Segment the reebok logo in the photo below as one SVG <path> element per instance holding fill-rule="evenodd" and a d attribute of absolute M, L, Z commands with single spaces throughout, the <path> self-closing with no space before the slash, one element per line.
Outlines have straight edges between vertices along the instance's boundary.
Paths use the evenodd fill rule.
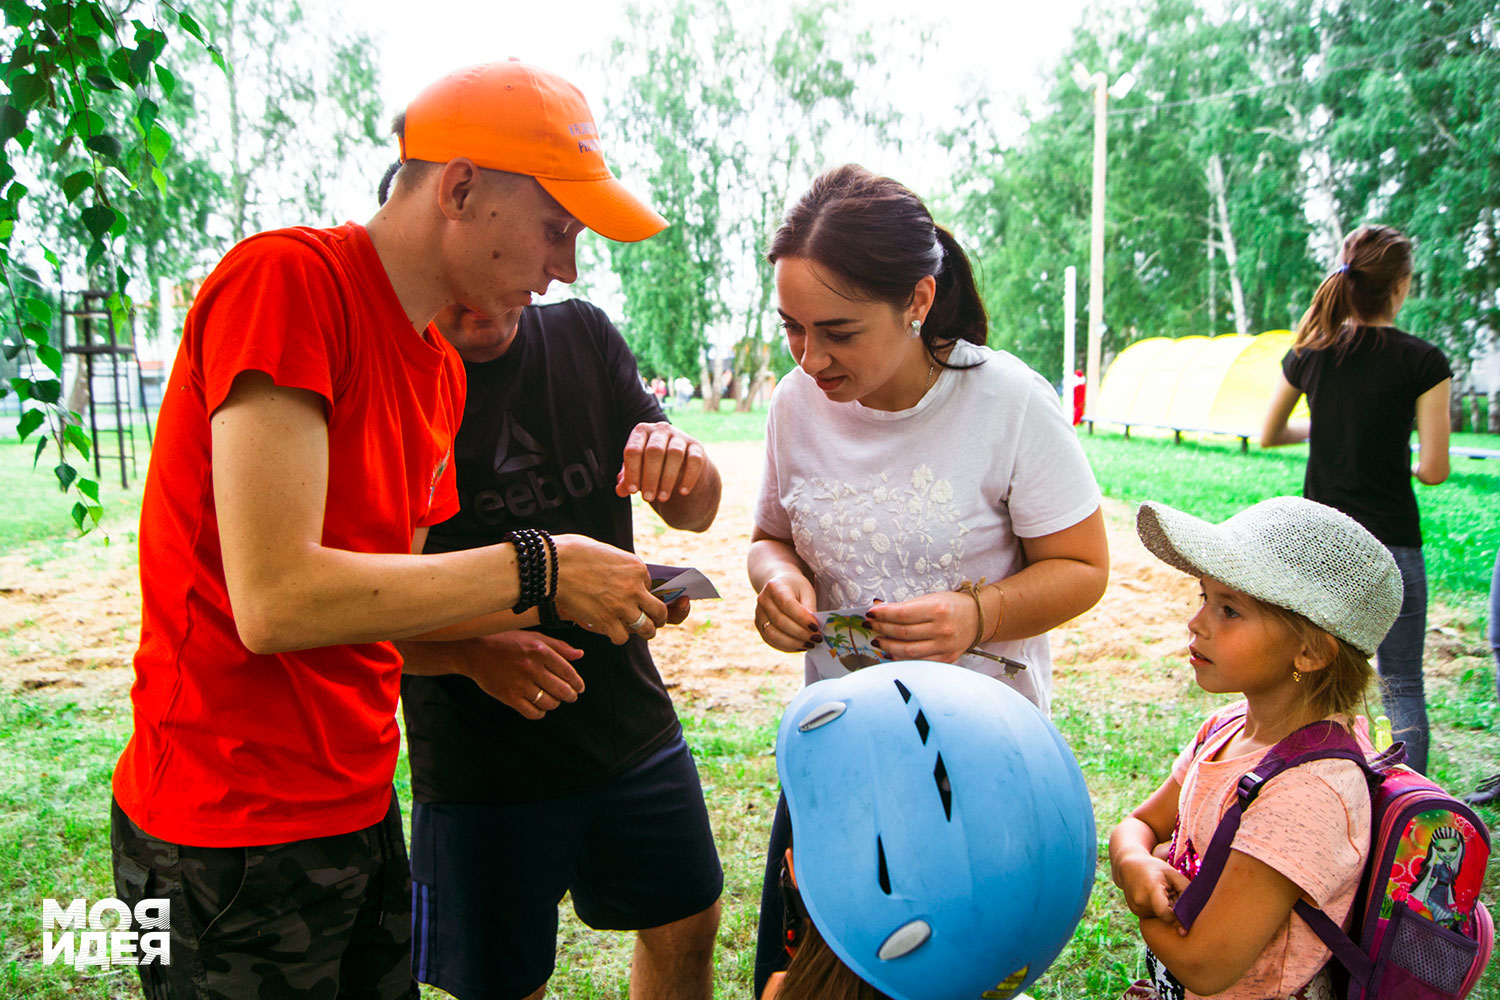
<path fill-rule="evenodd" d="M 542 463 L 546 457 L 537 441 L 512 420 L 511 415 L 505 414 L 499 433 L 493 466 L 497 476 L 534 467 Z"/>
<path fill-rule="evenodd" d="M 565 497 L 582 498 L 599 489 L 613 487 L 614 477 L 606 473 L 592 449 L 585 449 L 581 460 L 566 464 L 546 453 L 541 445 L 507 414 L 502 423 L 494 459 L 495 483 L 492 488 L 479 490 L 460 501 L 475 520 L 483 525 L 498 525 L 510 519 L 527 517 L 561 506 Z"/>

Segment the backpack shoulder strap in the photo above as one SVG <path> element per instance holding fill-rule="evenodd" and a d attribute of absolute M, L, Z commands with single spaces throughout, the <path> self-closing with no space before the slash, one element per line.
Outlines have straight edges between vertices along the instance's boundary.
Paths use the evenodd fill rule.
<path fill-rule="evenodd" d="M 1346 932 L 1322 910 L 1311 905 L 1303 899 L 1298 899 L 1294 904 L 1294 911 L 1325 944 L 1338 962 L 1348 971 L 1352 979 L 1360 983 L 1368 982 L 1374 970 L 1374 961 L 1349 936 Z"/>
<path fill-rule="evenodd" d="M 1360 766 L 1369 780 L 1379 780 L 1352 737 L 1338 724 L 1324 720 L 1301 728 L 1274 745 L 1258 763 L 1240 779 L 1235 800 L 1222 816 L 1206 851 L 1202 854 L 1199 872 L 1178 899 L 1173 909 L 1180 923 L 1189 929 L 1209 899 L 1221 875 L 1244 811 L 1257 797 L 1265 783 L 1290 768 L 1316 760 L 1331 759 L 1347 759 Z"/>

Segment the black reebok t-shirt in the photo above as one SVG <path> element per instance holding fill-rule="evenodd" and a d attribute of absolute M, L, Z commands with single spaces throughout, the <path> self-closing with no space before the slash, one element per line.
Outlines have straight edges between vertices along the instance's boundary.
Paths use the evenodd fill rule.
<path fill-rule="evenodd" d="M 1363 327 L 1341 359 L 1336 348 L 1287 352 L 1281 364 L 1288 383 L 1306 393 L 1311 414 L 1310 446 L 1303 495 L 1350 515 L 1386 545 L 1416 547 L 1422 544 L 1418 509 L 1411 481 L 1411 443 L 1417 398 L 1453 374 L 1439 348 L 1397 329 Z"/>
<path fill-rule="evenodd" d="M 555 534 L 578 533 L 632 551 L 631 500 L 614 494 L 625 442 L 637 422 L 665 420 L 659 403 L 640 383 L 635 359 L 607 315 L 589 303 L 577 301 L 524 309 L 516 337 L 506 354 L 490 362 L 467 365 L 467 404 L 454 446 L 460 513 L 429 531 L 426 552 L 446 552 L 496 543 L 507 530 L 533 526 Z M 457 675 L 402 677 L 402 696 L 415 798 L 423 802 L 518 802 L 543 800 L 594 786 L 635 765 L 679 734 L 681 726 L 643 638 L 633 637 L 623 646 L 569 624 L 548 632 L 585 652 L 573 665 L 585 682 L 584 694 L 533 722 L 485 694 L 469 678 Z"/>

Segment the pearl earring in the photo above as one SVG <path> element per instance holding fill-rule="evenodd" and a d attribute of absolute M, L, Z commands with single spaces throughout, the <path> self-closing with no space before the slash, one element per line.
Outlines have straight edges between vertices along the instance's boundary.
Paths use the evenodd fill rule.
<path fill-rule="evenodd" d="M 915 338 L 920 336 L 921 328 L 921 322 L 917 320 L 913 320 L 910 325 L 911 336 Z"/>

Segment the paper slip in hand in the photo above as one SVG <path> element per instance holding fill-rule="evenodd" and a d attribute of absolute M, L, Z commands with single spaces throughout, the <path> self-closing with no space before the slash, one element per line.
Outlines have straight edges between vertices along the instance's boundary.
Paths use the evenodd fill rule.
<path fill-rule="evenodd" d="M 651 578 L 651 593 L 667 604 L 683 596 L 691 599 L 715 599 L 721 596 L 712 583 L 695 567 L 673 567 L 651 564 L 646 565 Z"/>
<path fill-rule="evenodd" d="M 879 663 L 891 661 L 895 658 L 870 644 L 875 634 L 863 625 L 868 606 L 820 612 L 816 615 L 823 641 L 806 654 L 821 678 L 835 677 Z"/>

